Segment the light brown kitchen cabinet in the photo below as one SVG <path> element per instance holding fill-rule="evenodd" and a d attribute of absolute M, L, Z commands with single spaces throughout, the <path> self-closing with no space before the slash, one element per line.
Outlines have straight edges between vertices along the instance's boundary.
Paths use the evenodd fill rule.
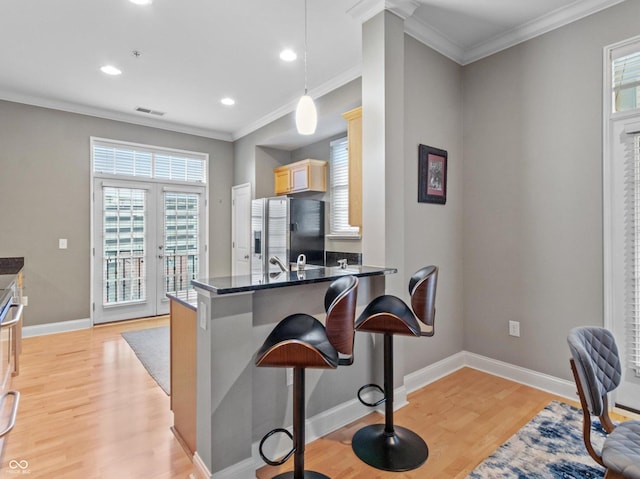
<path fill-rule="evenodd" d="M 174 416 L 174 424 L 171 428 L 181 444 L 193 455 L 196 449 L 196 312 L 195 307 L 189 307 L 175 299 L 170 298 L 170 343 L 171 347 L 170 368 L 170 406 Z"/>
<path fill-rule="evenodd" d="M 274 182 L 276 195 L 284 195 L 293 193 L 308 192 L 326 192 L 327 161 L 310 159 L 303 160 L 279 167 L 274 169 Z"/>
<path fill-rule="evenodd" d="M 349 168 L 349 225 L 362 228 L 362 107 L 359 107 L 342 114 L 348 123 L 348 146 Z"/>

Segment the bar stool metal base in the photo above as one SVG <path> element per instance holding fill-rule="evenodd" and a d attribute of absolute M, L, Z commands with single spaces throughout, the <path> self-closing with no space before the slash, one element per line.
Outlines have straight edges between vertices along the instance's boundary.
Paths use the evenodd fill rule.
<path fill-rule="evenodd" d="M 313 471 L 303 470 L 304 476 L 299 478 L 295 476 L 295 471 L 290 471 L 283 473 L 277 475 L 272 478 L 275 479 L 330 479 L 329 477 L 323 474 Z"/>
<path fill-rule="evenodd" d="M 375 468 L 388 471 L 399 472 L 415 469 L 425 463 L 428 457 L 428 447 L 425 441 L 417 434 L 403 427 L 395 426 L 393 435 L 385 432 L 385 424 L 375 424 L 360 429 L 352 438 L 352 448 L 354 452 L 362 461 Z"/>

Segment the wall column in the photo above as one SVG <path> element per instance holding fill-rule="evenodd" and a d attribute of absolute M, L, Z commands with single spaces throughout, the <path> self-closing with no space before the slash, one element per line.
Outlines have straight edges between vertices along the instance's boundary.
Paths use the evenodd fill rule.
<path fill-rule="evenodd" d="M 385 1 L 384 10 L 371 16 L 371 11 L 362 14 L 370 17 L 363 17 L 362 37 L 363 51 L 362 88 L 363 122 L 363 237 L 362 244 L 363 260 L 365 264 L 397 267 L 399 272 L 387 281 L 387 292 L 401 296 L 406 289 L 404 269 L 405 231 L 404 189 L 404 18 L 412 14 L 418 4 L 408 2 L 408 8 L 388 10 L 389 5 Z"/>
<path fill-rule="evenodd" d="M 351 13 L 363 22 L 362 33 L 363 64 L 362 69 L 363 144 L 363 215 L 362 242 L 363 264 L 396 267 L 399 273 L 389 277 L 386 284 L 386 293 L 406 299 L 407 281 L 405 270 L 404 146 L 404 20 L 414 12 L 419 4 L 413 1 L 398 1 L 368 2 L 358 3 Z M 406 391 L 403 386 L 403 375 L 395 375 L 396 403 L 398 407 L 406 402 Z M 394 355 L 394 368 L 398 371 L 404 371 L 404 357 L 403 348 L 396 348 Z M 382 337 L 376 339 L 376 356 L 382 357 Z M 382 364 L 375 368 L 375 379 L 381 380 Z"/>

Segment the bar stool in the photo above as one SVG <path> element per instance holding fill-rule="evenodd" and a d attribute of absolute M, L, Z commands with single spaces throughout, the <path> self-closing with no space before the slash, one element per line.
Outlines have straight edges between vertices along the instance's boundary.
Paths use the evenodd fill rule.
<path fill-rule="evenodd" d="M 351 276 L 344 276 L 332 282 L 325 295 L 324 302 L 326 313 L 326 327 L 311 315 L 303 314 L 294 314 L 282 319 L 269 335 L 256 355 L 256 367 L 294 367 L 293 388 L 293 435 L 286 429 L 278 428 L 267 433 L 260 442 L 259 451 L 261 457 L 268 465 L 277 466 L 283 464 L 294 454 L 294 471 L 279 474 L 273 479 L 330 479 L 317 471 L 304 471 L 305 433 L 305 368 L 334 369 L 341 365 L 349 365 L 353 363 L 354 324 L 357 295 L 358 278 Z M 266 457 L 263 452 L 264 442 L 275 433 L 285 433 L 293 442 L 293 448 L 280 460 L 272 460 Z"/>
<path fill-rule="evenodd" d="M 435 298 L 438 270 L 437 266 L 427 266 L 416 272 L 411 278 L 409 284 L 412 311 L 401 299 L 391 295 L 383 295 L 373 300 L 365 309 L 356 322 L 355 329 L 359 331 L 384 334 L 384 389 L 375 384 L 367 384 L 358 390 L 358 399 L 365 405 L 373 408 L 385 402 L 385 424 L 369 425 L 357 431 L 352 440 L 352 447 L 355 453 L 362 461 L 378 469 L 397 472 L 412 470 L 422 465 L 428 458 L 428 446 L 419 435 L 403 427 L 394 426 L 393 407 L 394 382 L 393 377 L 393 335 L 418 336 L 434 336 Z M 385 395 L 375 403 L 366 402 L 362 397 L 362 392 L 371 388 L 376 389 Z M 416 317 L 432 329 L 427 332 L 422 332 Z"/>

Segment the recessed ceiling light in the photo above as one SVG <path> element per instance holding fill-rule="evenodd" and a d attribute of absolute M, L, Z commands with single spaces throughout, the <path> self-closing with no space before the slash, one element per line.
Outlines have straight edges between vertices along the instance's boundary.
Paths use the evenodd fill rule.
<path fill-rule="evenodd" d="M 152 2 L 152 0 L 128 0 L 132 3 L 139 5 L 150 5 Z"/>
<path fill-rule="evenodd" d="M 123 72 L 121 70 L 111 65 L 105 65 L 100 68 L 103 73 L 114 76 L 119 75 Z"/>
<path fill-rule="evenodd" d="M 233 98 L 225 98 L 221 99 L 221 103 L 224 105 L 229 106 L 231 106 L 235 104 L 235 100 L 231 99 Z"/>
<path fill-rule="evenodd" d="M 297 59 L 297 55 L 296 54 L 293 50 L 289 49 L 284 49 L 280 54 L 280 59 L 287 62 L 291 62 Z"/>

